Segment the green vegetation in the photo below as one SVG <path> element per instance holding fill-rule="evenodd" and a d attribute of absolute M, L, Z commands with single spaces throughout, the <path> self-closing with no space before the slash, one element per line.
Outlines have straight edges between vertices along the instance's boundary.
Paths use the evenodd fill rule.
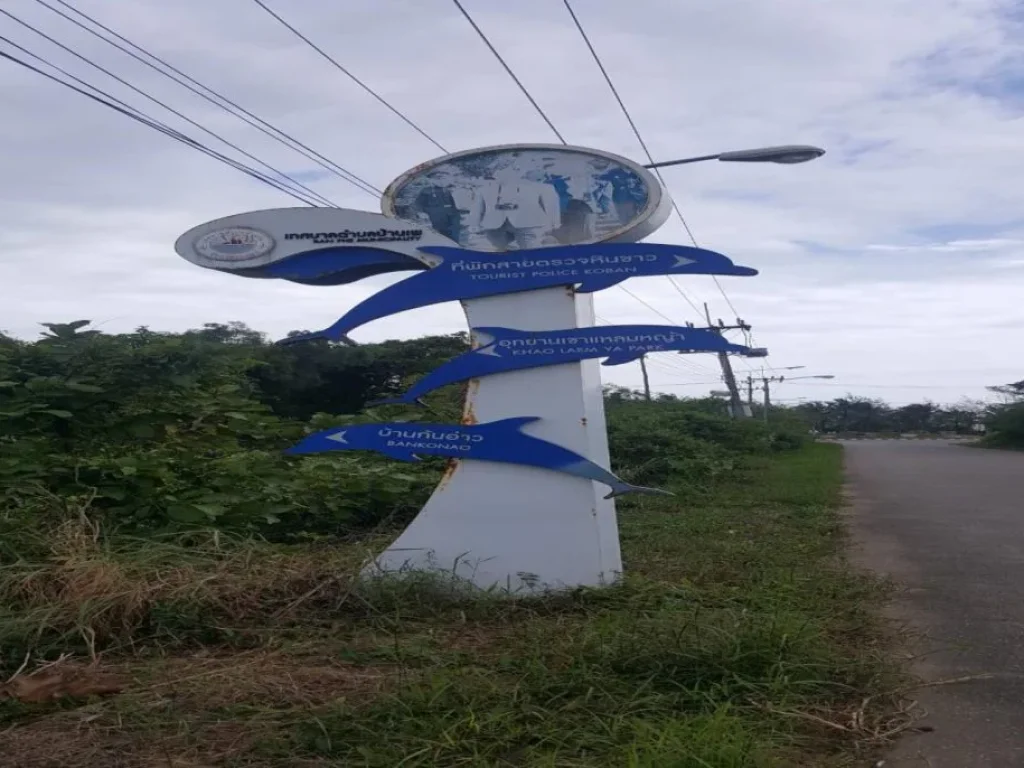
<path fill-rule="evenodd" d="M 167 533 L 205 525 L 255 533 L 275 540 L 364 529 L 387 517 L 408 517 L 420 504 L 436 478 L 438 462 L 397 468 L 375 456 L 288 459 L 280 453 L 310 430 L 373 416 L 356 414 L 369 398 L 399 388 L 403 376 L 422 374 L 465 347 L 465 339 L 458 336 L 349 348 L 314 345 L 286 349 L 270 345 L 243 327 L 214 326 L 184 335 L 158 334 L 144 330 L 112 337 L 82 330 L 83 323 L 56 326 L 42 341 L 28 344 L 0 338 L 0 497 L 8 527 L 0 521 L 0 537 L 6 542 L 27 521 L 64 518 L 66 502 L 88 503 L 89 515 L 107 530 L 139 534 Z M 457 419 L 453 393 L 442 393 L 434 408 L 448 408 Z M 414 411 L 391 408 L 392 415 L 422 417 Z"/>
<path fill-rule="evenodd" d="M 1017 403 L 994 409 L 987 424 L 988 433 L 982 443 L 985 447 L 1016 449 L 1024 449 L 1024 403 Z"/>
<path fill-rule="evenodd" d="M 989 407 L 986 425 L 988 434 L 980 444 L 984 447 L 1024 450 L 1024 380 L 1008 384 L 989 387 L 989 390 L 1001 396 L 1007 401 L 1000 405 Z"/>
<path fill-rule="evenodd" d="M 897 407 L 891 406 L 881 400 L 860 397 L 846 396 L 831 401 L 802 403 L 789 410 L 804 418 L 816 431 L 822 434 L 896 436 L 906 433 L 922 434 L 974 435 L 976 426 L 985 423 L 988 406 L 985 402 L 966 399 L 952 405 L 942 406 L 932 402 L 915 403 Z"/>
<path fill-rule="evenodd" d="M 1024 380 L 1014 383 L 986 387 L 1005 401 L 1000 403 L 963 399 L 955 405 L 941 406 L 931 402 L 916 403 L 894 408 L 880 400 L 848 396 L 827 402 L 808 402 L 786 410 L 790 416 L 799 416 L 818 433 L 845 436 L 899 437 L 907 433 L 923 436 L 936 435 L 985 436 L 976 444 L 984 447 L 1018 449 L 1024 449 Z"/>
<path fill-rule="evenodd" d="M 895 722 L 891 700 L 901 681 L 885 661 L 874 612 L 882 588 L 847 568 L 840 555 L 841 448 L 805 442 L 800 428 L 728 421 L 713 403 L 664 399 L 649 404 L 619 390 L 607 402 L 615 469 L 631 481 L 665 484 L 677 497 L 627 497 L 619 505 L 627 577 L 617 587 L 529 597 L 467 594 L 429 576 L 357 581 L 360 565 L 391 537 L 437 480 L 441 462 L 409 468 L 369 455 L 285 459 L 278 452 L 314 426 L 410 413 L 395 409 L 359 413 L 367 400 L 393 390 L 464 339 L 444 338 L 369 346 L 355 351 L 325 346 L 300 352 L 271 348 L 236 326 L 186 334 L 90 335 L 80 327 L 55 326 L 49 338 L 32 344 L 0 340 L 0 681 L 0 738 L 7 765 L 222 766 L 650 766 L 654 768 L 850 765 Z M 347 405 L 322 407 L 315 393 L 330 376 L 346 383 Z M 453 419 L 459 392 L 441 392 L 431 407 Z M 294 402 L 285 383 L 295 377 L 308 382 Z M 344 374 L 348 366 L 368 372 L 363 380 Z M 324 399 L 341 396 L 323 385 Z"/>

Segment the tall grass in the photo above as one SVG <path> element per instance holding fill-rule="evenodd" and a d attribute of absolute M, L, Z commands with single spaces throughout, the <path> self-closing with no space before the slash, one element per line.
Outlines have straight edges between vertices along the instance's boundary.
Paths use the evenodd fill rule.
<path fill-rule="evenodd" d="M 678 499 L 642 498 L 621 506 L 621 527 L 628 576 L 617 587 L 529 597 L 467 594 L 431 577 L 355 580 L 369 543 L 291 547 L 203 534 L 163 541 L 108 540 L 87 526 L 53 532 L 47 557 L 4 565 L 0 572 L 0 636 L 10 649 L 7 674 L 29 654 L 40 659 L 71 650 L 135 681 L 118 696 L 68 710 L 66 705 L 14 716 L 10 744 L 16 765 L 42 765 L 76 749 L 98 764 L 141 766 L 168 756 L 181 764 L 401 766 L 630 766 L 714 768 L 803 765 L 865 752 L 893 713 L 884 692 L 896 686 L 874 614 L 881 588 L 843 565 L 839 522 L 840 448 L 815 445 L 746 463 L 708 504 L 680 506 Z"/>

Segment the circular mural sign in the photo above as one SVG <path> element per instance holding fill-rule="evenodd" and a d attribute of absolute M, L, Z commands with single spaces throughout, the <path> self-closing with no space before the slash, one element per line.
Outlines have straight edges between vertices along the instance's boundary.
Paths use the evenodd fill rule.
<path fill-rule="evenodd" d="M 385 191 L 381 206 L 385 215 L 419 222 L 471 250 L 495 252 L 527 248 L 607 242 L 636 242 L 655 231 L 668 217 L 672 203 L 653 174 L 630 160 L 598 150 L 563 145 L 521 144 L 482 148 L 448 155 L 415 167 L 392 182 Z"/>

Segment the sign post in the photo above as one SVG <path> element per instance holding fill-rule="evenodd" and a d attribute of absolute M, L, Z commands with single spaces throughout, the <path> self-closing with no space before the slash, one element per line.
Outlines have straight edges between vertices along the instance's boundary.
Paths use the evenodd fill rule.
<path fill-rule="evenodd" d="M 468 461 L 455 463 L 411 525 L 377 558 L 376 567 L 383 571 L 426 568 L 452 573 L 486 589 L 495 585 L 517 591 L 532 587 L 594 586 L 613 583 L 622 569 L 614 501 L 598 483 L 531 467 Z M 600 373 L 596 359 L 555 366 L 510 372 L 471 381 L 462 419 L 468 423 L 485 423 L 527 414 L 541 417 L 523 431 L 567 448 L 601 466 L 610 466 Z M 551 288 L 538 291 L 474 300 L 464 306 L 471 327 L 516 323 L 522 331 L 593 325 L 592 296 L 575 296 L 571 289 Z"/>
<path fill-rule="evenodd" d="M 658 228 L 668 216 L 670 201 L 650 173 L 614 156 L 553 146 L 491 148 L 452 155 L 419 167 L 398 178 L 384 193 L 383 210 L 387 215 L 430 220 L 436 230 L 472 250 L 497 251 L 620 240 L 634 242 Z M 452 468 L 416 519 L 375 562 L 383 570 L 432 565 L 466 578 L 481 587 L 499 586 L 515 591 L 533 587 L 599 586 L 615 582 L 622 570 L 615 505 L 598 484 L 533 468 L 462 461 Z M 541 416 L 530 432 L 570 449 L 603 467 L 610 466 L 601 377 L 597 360 L 582 360 L 555 366 L 514 371 L 472 380 L 467 396 L 463 421 L 486 422 L 526 414 Z M 464 301 L 469 328 L 498 326 L 530 331 L 592 327 L 595 323 L 592 294 L 579 294 L 570 285 Z"/>
<path fill-rule="evenodd" d="M 660 350 L 746 352 L 705 329 L 665 326 L 615 326 L 595 329 L 592 293 L 632 277 L 672 274 L 753 275 L 757 271 L 736 265 L 719 253 L 681 246 L 638 243 L 665 222 L 672 204 L 652 173 L 624 158 L 595 150 L 557 145 L 512 145 L 452 154 L 417 167 L 395 180 L 384 193 L 383 215 L 333 209 L 262 211 L 208 223 L 181 236 L 176 247 L 180 255 L 199 265 L 251 277 L 273 277 L 314 285 L 333 285 L 401 269 L 416 273 L 368 298 L 323 331 L 303 336 L 352 343 L 348 333 L 364 324 L 396 312 L 451 300 L 462 300 L 475 349 L 435 369 L 398 400 L 407 403 L 448 382 L 470 380 L 461 425 L 394 423 L 335 429 L 313 435 L 292 449 L 293 454 L 334 450 L 377 450 L 399 460 L 416 460 L 417 453 L 457 457 L 418 516 L 367 569 L 371 573 L 433 571 L 479 587 L 517 592 L 613 584 L 622 571 L 614 495 L 657 490 L 630 485 L 611 473 L 599 358 L 610 366 Z"/>

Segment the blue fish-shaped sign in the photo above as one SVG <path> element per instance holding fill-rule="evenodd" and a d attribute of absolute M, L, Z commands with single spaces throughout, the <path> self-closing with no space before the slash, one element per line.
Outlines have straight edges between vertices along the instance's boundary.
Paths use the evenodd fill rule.
<path fill-rule="evenodd" d="M 642 326 L 622 325 L 543 331 L 523 331 L 499 327 L 479 327 L 472 330 L 479 347 L 445 363 L 421 379 L 399 398 L 376 401 L 375 405 L 403 403 L 412 404 L 430 392 L 448 384 L 503 372 L 553 365 L 594 358 L 607 358 L 603 364 L 609 366 L 630 362 L 650 352 L 674 351 L 747 353 L 749 347 L 733 344 L 718 333 L 709 329 L 669 326 Z"/>
<path fill-rule="evenodd" d="M 580 293 L 594 292 L 617 284 L 631 277 L 697 274 L 750 276 L 758 274 L 755 269 L 736 265 L 727 257 L 717 252 L 679 245 L 634 243 L 598 244 L 554 247 L 495 254 L 444 246 L 423 246 L 418 250 L 435 260 L 434 267 L 385 288 L 357 305 L 331 326 L 323 331 L 289 337 L 281 343 L 292 343 L 312 339 L 325 339 L 352 343 L 346 334 L 361 325 L 406 310 L 456 300 L 463 300 L 565 285 L 577 285 Z"/>
<path fill-rule="evenodd" d="M 533 466 L 560 472 L 609 486 L 611 491 L 606 498 L 629 493 L 646 493 L 673 495 L 665 491 L 628 484 L 610 472 L 580 455 L 554 443 L 524 434 L 521 429 L 524 425 L 537 421 L 540 417 L 517 417 L 476 425 L 455 425 L 435 423 L 394 422 L 348 426 L 315 433 L 285 452 L 291 454 L 305 454 L 339 450 L 373 450 L 402 461 L 417 461 L 420 454 Z"/>
<path fill-rule="evenodd" d="M 336 247 L 310 251 L 298 254 L 251 271 L 253 276 L 285 279 L 294 282 L 312 285 L 337 285 L 354 282 L 366 277 L 398 271 L 417 271 L 429 269 L 427 265 L 410 256 L 389 249 L 354 246 L 340 246 Z"/>

